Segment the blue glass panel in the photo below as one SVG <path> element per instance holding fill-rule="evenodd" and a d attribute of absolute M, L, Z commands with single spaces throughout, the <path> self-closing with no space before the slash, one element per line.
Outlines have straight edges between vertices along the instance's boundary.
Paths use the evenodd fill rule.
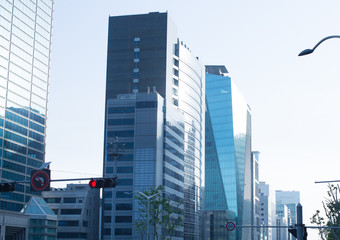
<path fill-rule="evenodd" d="M 43 125 L 45 125 L 45 119 L 42 117 L 38 115 L 31 112 L 30 117 L 31 119 Z"/>
<path fill-rule="evenodd" d="M 30 122 L 30 128 L 40 132 L 43 133 L 44 133 L 44 127 L 37 124 L 31 121 Z"/>
<path fill-rule="evenodd" d="M 28 142 L 28 146 L 32 148 L 34 148 L 38 150 L 43 152 L 44 150 L 44 145 L 40 143 L 30 140 Z"/>
<path fill-rule="evenodd" d="M 3 170 L 2 171 L 2 177 L 6 179 L 11 179 L 17 181 L 21 181 L 25 180 L 25 176 L 23 175 L 18 174 L 10 172 Z"/>
<path fill-rule="evenodd" d="M 157 101 L 148 101 L 146 102 L 137 102 L 136 104 L 136 108 L 156 108 L 157 106 Z"/>
<path fill-rule="evenodd" d="M 17 162 L 25 164 L 26 162 L 26 157 L 22 156 L 18 154 L 13 153 L 5 150 L 3 150 L 3 157 Z"/>
<path fill-rule="evenodd" d="M 118 223 L 131 223 L 132 221 L 132 216 L 115 216 L 115 222 Z"/>
<path fill-rule="evenodd" d="M 19 135 L 15 134 L 11 132 L 5 131 L 5 138 L 11 140 L 25 145 L 27 144 L 27 140 L 26 138 Z"/>
<path fill-rule="evenodd" d="M 109 126 L 114 125 L 133 125 L 134 123 L 134 119 L 132 118 L 128 118 L 130 119 L 110 119 L 108 120 L 108 124 Z"/>
<path fill-rule="evenodd" d="M 117 186 L 132 186 L 133 182 L 133 179 L 124 179 L 118 178 L 117 181 Z"/>
<path fill-rule="evenodd" d="M 44 142 L 44 136 L 32 131 L 29 131 L 29 137 L 30 137 L 38 141 L 43 142 Z"/>
<path fill-rule="evenodd" d="M 108 108 L 108 114 L 117 113 L 132 113 L 136 110 L 135 109 L 134 107 L 112 107 Z"/>
<path fill-rule="evenodd" d="M 107 136 L 107 137 L 111 138 L 109 137 L 134 137 L 134 131 L 132 130 L 126 130 L 124 131 L 108 131 Z"/>
<path fill-rule="evenodd" d="M 116 194 L 116 198 L 132 198 L 133 196 L 134 195 L 130 193 L 125 191 L 117 191 Z"/>
<path fill-rule="evenodd" d="M 19 133 L 26 136 L 27 134 L 27 129 L 23 127 L 20 127 L 19 125 L 6 121 L 6 128 L 7 128 L 11 130 Z"/>
<path fill-rule="evenodd" d="M 117 167 L 117 173 L 133 173 L 133 167 L 131 166 L 125 166 L 121 167 Z"/>
<path fill-rule="evenodd" d="M 20 201 L 24 201 L 24 195 L 16 193 L 8 192 L 4 192 L 1 194 L 1 198 L 4 199 L 9 200 Z"/>
<path fill-rule="evenodd" d="M 20 172 L 25 173 L 25 166 L 24 166 L 17 164 L 9 162 L 4 160 L 2 166 L 4 168 L 10 169 L 11 170 Z"/>
<path fill-rule="evenodd" d="M 127 236 L 132 235 L 132 229 L 130 228 L 115 228 L 115 235 L 122 235 Z"/>
<path fill-rule="evenodd" d="M 116 206 L 116 210 L 132 210 L 132 203 L 117 203 Z"/>
<path fill-rule="evenodd" d="M 34 168 L 38 168 L 45 162 L 36 160 L 29 158 L 27 158 L 27 163 L 28 165 L 34 167 Z"/>
<path fill-rule="evenodd" d="M 19 145 L 6 141 L 4 141 L 4 147 L 10 149 L 14 151 L 16 151 L 22 154 L 26 154 L 26 147 L 23 147 Z"/>
<path fill-rule="evenodd" d="M 10 112 L 6 110 L 6 113 L 5 114 L 7 119 L 9 119 L 17 123 L 21 124 L 25 126 L 28 126 L 28 120 L 22 117 L 20 117 L 20 116 Z"/>
<path fill-rule="evenodd" d="M 27 156 L 32 158 L 41 159 L 39 160 L 44 160 L 44 154 L 31 149 L 28 149 L 28 154 Z"/>
<path fill-rule="evenodd" d="M 4 201 L 0 201 L 0 209 L 6 210 L 11 209 L 13 211 L 21 212 L 20 211 L 22 210 L 23 206 L 23 204 L 21 204 L 10 202 Z"/>
<path fill-rule="evenodd" d="M 15 112 L 26 117 L 28 117 L 28 110 L 26 109 L 20 108 L 10 107 L 7 109 L 11 109 L 10 110 Z"/>

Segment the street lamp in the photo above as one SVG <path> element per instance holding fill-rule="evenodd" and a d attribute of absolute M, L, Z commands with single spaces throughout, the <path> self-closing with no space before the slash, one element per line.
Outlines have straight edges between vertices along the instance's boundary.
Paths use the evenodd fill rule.
<path fill-rule="evenodd" d="M 139 194 L 144 197 L 147 201 L 147 240 L 149 240 L 149 200 L 154 197 L 160 194 L 161 193 L 157 193 L 155 194 L 150 196 L 146 195 L 145 194 L 141 192 L 136 192 Z"/>
<path fill-rule="evenodd" d="M 304 50 L 300 53 L 299 54 L 298 56 L 302 56 L 307 55 L 313 53 L 316 48 L 323 42 L 326 40 L 333 38 L 340 38 L 340 35 L 331 35 L 333 36 L 329 36 L 324 38 L 317 43 L 314 47 L 315 48 L 310 49 L 306 49 Z"/>

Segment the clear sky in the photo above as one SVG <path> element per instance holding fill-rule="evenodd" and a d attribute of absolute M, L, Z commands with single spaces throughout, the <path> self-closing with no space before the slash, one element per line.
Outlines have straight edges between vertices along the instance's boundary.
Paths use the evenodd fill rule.
<path fill-rule="evenodd" d="M 260 150 L 260 180 L 268 183 L 275 189 L 301 191 L 301 204 L 304 208 L 304 222 L 309 225 L 309 219 L 314 211 L 321 208 L 321 202 L 326 195 L 326 184 L 313 184 L 317 180 L 327 180 L 340 179 L 339 169 L 340 163 L 340 39 L 332 39 L 325 42 L 311 55 L 297 58 L 298 53 L 306 48 L 311 48 L 322 38 L 329 35 L 340 34 L 340 0 L 287 0 L 283 1 L 267 0 L 242 0 L 238 1 L 224 0 L 171 0 L 120 1 L 114 0 L 76 0 L 68 1 L 55 0 L 52 45 L 52 58 L 48 108 L 46 161 L 52 161 L 52 178 L 65 178 L 99 176 L 102 172 L 102 160 L 104 125 L 104 109 L 108 20 L 109 16 L 147 13 L 157 11 L 167 11 L 178 28 L 180 37 L 201 60 L 203 64 L 212 64 L 225 65 L 252 109 L 253 150 Z M 309 230 L 311 236 L 314 230 Z"/>

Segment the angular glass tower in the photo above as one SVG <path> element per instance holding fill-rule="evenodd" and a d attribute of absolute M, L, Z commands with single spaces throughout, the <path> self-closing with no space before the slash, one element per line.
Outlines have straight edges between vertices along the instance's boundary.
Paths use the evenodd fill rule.
<path fill-rule="evenodd" d="M 1 0 L 0 5 L 0 159 L 1 163 L 0 174 L 0 181 L 15 181 L 30 180 L 31 169 L 36 169 L 44 163 L 45 153 L 46 119 L 49 78 L 53 0 L 32 0 L 28 1 L 10 0 Z M 32 195 L 28 184 L 17 184 L 15 192 L 0 193 L 0 209 L 20 211 Z"/>
<path fill-rule="evenodd" d="M 206 116 L 206 162 L 205 211 L 213 210 L 230 211 L 231 220 L 234 216 L 238 225 L 251 224 L 251 164 L 251 120 L 250 109 L 246 102 L 235 85 L 227 74 L 227 69 L 223 66 L 206 66 L 206 103 L 207 107 Z M 237 232 L 238 239 L 251 239 L 250 232 L 242 230 Z"/>
<path fill-rule="evenodd" d="M 166 105 L 170 105 L 183 113 L 184 143 L 182 156 L 184 160 L 184 182 L 182 186 L 184 194 L 184 239 L 199 239 L 201 235 L 202 195 L 204 184 L 204 162 L 205 108 L 205 78 L 204 69 L 198 60 L 182 42 L 178 40 L 176 28 L 169 18 L 167 13 L 157 13 L 138 15 L 110 17 L 109 22 L 107 69 L 106 94 L 106 107 L 110 99 L 116 99 L 118 94 L 143 93 L 150 91 L 159 93 L 164 100 Z M 105 120 L 105 140 L 104 153 L 108 153 L 106 144 L 111 142 L 108 129 L 108 111 Z M 137 164 L 138 158 L 138 150 L 135 145 L 132 150 L 134 154 L 132 160 Z M 135 131 L 130 137 L 135 143 L 137 136 Z M 104 236 L 104 239 L 119 239 L 114 236 Z M 164 180 L 161 184 L 165 186 L 171 184 Z M 172 185 L 172 189 L 182 189 Z M 112 222 L 112 229 L 116 222 Z M 147 165 L 143 165 L 147 171 Z M 132 183 L 135 187 L 137 182 Z M 168 147 L 165 141 L 164 146 Z M 104 165 L 106 157 L 104 155 Z"/>

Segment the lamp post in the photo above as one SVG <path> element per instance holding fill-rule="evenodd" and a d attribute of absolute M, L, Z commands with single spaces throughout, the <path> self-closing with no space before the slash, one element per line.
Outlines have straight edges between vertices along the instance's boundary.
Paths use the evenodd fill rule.
<path fill-rule="evenodd" d="M 326 40 L 333 38 L 340 38 L 340 35 L 331 35 L 333 36 L 329 36 L 324 38 L 317 43 L 314 47 L 315 48 L 310 49 L 306 49 L 304 50 L 300 53 L 299 54 L 298 56 L 302 56 L 307 55 L 313 53 L 316 48 L 323 42 Z"/>
<path fill-rule="evenodd" d="M 154 197 L 160 194 L 161 193 L 157 193 L 153 195 L 149 196 L 148 196 L 141 192 L 136 192 L 139 194 L 144 197 L 147 201 L 147 240 L 149 240 L 149 200 Z"/>

